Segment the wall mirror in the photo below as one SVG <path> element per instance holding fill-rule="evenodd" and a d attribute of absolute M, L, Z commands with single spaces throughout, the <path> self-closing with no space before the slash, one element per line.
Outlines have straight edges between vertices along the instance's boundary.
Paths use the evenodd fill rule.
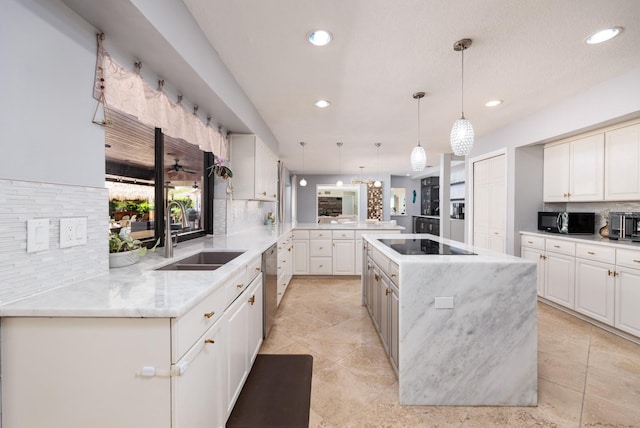
<path fill-rule="evenodd" d="M 316 191 L 317 223 L 326 223 L 337 222 L 341 223 L 358 221 L 359 209 L 360 191 L 359 186 L 353 186 L 317 185 Z"/>
<path fill-rule="evenodd" d="M 390 188 L 390 214 L 393 216 L 401 216 L 406 215 L 406 188 Z"/>

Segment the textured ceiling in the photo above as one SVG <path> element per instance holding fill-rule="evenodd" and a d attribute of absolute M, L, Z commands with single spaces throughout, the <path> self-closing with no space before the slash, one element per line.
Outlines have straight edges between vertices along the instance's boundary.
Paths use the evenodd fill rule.
<path fill-rule="evenodd" d="M 599 83 L 640 66 L 640 0 L 538 0 L 534 1 L 492 0 L 397 0 L 277 0 L 183 0 L 203 31 L 280 142 L 280 157 L 293 172 L 302 170 L 302 152 L 299 141 L 307 142 L 305 167 L 307 173 L 336 173 L 338 169 L 336 141 L 343 141 L 341 171 L 359 175 L 359 166 L 365 166 L 365 175 L 375 174 L 377 165 L 374 142 L 380 142 L 380 171 L 398 174 L 410 173 L 409 154 L 417 138 L 417 104 L 411 95 L 417 91 L 428 92 L 421 104 L 421 143 L 426 146 L 430 164 L 437 163 L 437 154 L 450 151 L 448 140 L 451 125 L 460 115 L 460 53 L 452 51 L 454 42 L 462 38 L 473 38 L 473 45 L 465 54 L 465 116 L 472 121 L 478 137 Z M 607 43 L 590 47 L 583 40 L 594 31 L 614 25 L 625 27 L 622 35 Z M 333 33 L 334 41 L 326 47 L 315 48 L 305 40 L 309 30 L 324 27 Z M 322 111 L 311 104 L 321 98 L 331 100 L 332 106 Z M 491 109 L 484 106 L 485 101 L 497 98 L 505 100 L 502 105 Z"/>

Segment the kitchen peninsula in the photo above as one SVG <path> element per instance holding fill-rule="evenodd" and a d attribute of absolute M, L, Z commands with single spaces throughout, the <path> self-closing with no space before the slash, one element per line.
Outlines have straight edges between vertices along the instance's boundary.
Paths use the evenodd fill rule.
<path fill-rule="evenodd" d="M 470 405 L 533 406 L 537 404 L 536 268 L 535 263 L 426 234 L 380 235 L 364 234 L 363 302 L 368 308 L 399 378 L 399 400 L 402 405 Z"/>

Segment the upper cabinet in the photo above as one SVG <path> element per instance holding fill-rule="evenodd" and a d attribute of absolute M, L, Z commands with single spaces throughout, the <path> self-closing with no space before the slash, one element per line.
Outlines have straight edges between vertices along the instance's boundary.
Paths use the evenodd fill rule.
<path fill-rule="evenodd" d="M 560 144 L 544 147 L 544 202 L 591 201 L 602 201 L 604 197 L 604 133 L 594 135 Z"/>
<path fill-rule="evenodd" d="M 233 174 L 234 197 L 238 199 L 246 199 L 270 201 L 277 201 L 278 175 L 278 162 L 276 157 L 262 141 L 254 135 L 248 134 L 232 134 L 231 139 L 231 159 L 233 167 Z"/>
<path fill-rule="evenodd" d="M 606 133 L 605 164 L 605 199 L 612 201 L 640 200 L 640 124 L 636 124 L 611 131 Z"/>

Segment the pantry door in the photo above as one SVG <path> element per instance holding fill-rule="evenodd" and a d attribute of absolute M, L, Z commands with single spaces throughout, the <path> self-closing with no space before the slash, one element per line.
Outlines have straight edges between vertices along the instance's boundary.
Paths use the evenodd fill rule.
<path fill-rule="evenodd" d="M 473 176 L 473 245 L 502 253 L 506 252 L 506 213 L 507 203 L 506 180 L 506 154 L 501 154 L 473 162 L 472 166 Z"/>

